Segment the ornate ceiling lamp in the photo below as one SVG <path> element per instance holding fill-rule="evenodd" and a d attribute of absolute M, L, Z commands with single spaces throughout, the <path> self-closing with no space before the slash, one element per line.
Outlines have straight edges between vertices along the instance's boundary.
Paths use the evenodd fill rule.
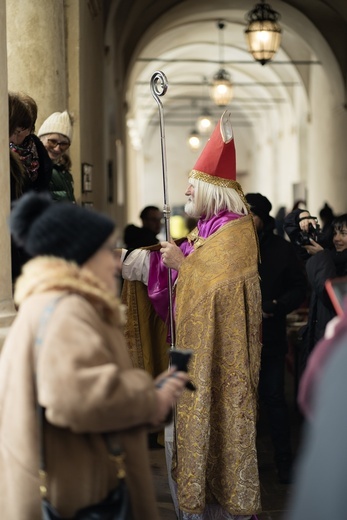
<path fill-rule="evenodd" d="M 220 68 L 214 76 L 211 89 L 211 97 L 214 102 L 217 106 L 227 106 L 231 100 L 233 96 L 233 87 L 230 74 L 225 70 L 224 65 L 223 52 L 224 48 L 223 35 L 223 30 L 225 26 L 225 23 L 221 21 L 218 21 L 217 26 L 219 30 L 219 46 Z"/>
<path fill-rule="evenodd" d="M 201 142 L 199 134 L 194 128 L 190 133 L 188 137 L 187 142 L 189 146 L 192 151 L 198 151 L 201 145 Z"/>
<path fill-rule="evenodd" d="M 245 31 L 247 41 L 250 52 L 256 61 L 258 61 L 263 65 L 272 59 L 280 47 L 281 39 L 281 27 L 277 22 L 280 17 L 279 13 L 273 10 L 269 4 L 262 0 L 262 2 L 256 5 L 246 16 L 248 23 L 248 25 Z"/>
<path fill-rule="evenodd" d="M 204 109 L 201 115 L 197 120 L 196 125 L 197 129 L 200 134 L 205 135 L 210 133 L 213 127 L 213 120 L 212 116 L 208 110 Z"/>

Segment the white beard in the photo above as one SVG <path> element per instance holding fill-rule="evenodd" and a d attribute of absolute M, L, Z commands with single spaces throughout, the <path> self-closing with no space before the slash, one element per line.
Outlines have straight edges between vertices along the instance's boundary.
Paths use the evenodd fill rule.
<path fill-rule="evenodd" d="M 185 213 L 189 216 L 195 218 L 199 218 L 199 215 L 196 214 L 195 204 L 193 200 L 188 200 L 185 205 Z"/>

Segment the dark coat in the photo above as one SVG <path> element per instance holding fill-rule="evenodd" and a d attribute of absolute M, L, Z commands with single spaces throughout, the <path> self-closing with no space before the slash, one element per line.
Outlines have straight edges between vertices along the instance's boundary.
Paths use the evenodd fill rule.
<path fill-rule="evenodd" d="M 325 249 L 311 256 L 306 251 L 303 247 L 297 247 L 298 252 L 306 262 L 306 270 L 311 293 L 309 305 L 309 312 L 307 325 L 302 332 L 301 353 L 300 352 L 299 369 L 301 373 L 304 369 L 309 355 L 319 340 L 323 337 L 327 323 L 336 315 L 336 313 L 325 289 L 325 283 L 327 279 L 347 275 L 347 251 L 337 253 L 332 242 L 332 229 L 328 233 L 321 236 L 319 242 Z M 285 229 L 291 241 L 295 242 L 298 233 L 299 223 L 298 219 L 300 213 L 304 210 L 296 210 L 287 216 L 285 220 Z"/>
<path fill-rule="evenodd" d="M 312 290 L 310 301 L 307 333 L 308 353 L 310 353 L 318 341 L 323 337 L 326 325 L 336 314 L 336 313 L 325 288 L 325 283 L 327 279 L 343 276 L 347 274 L 347 250 L 339 253 L 334 250 L 329 249 L 325 249 L 309 258 L 306 264 L 306 269 L 309 283 Z"/>
<path fill-rule="evenodd" d="M 52 175 L 52 169 L 53 165 L 51 160 L 48 155 L 47 151 L 40 139 L 34 134 L 30 134 L 29 138 L 34 141 L 37 150 L 39 163 L 38 174 L 37 178 L 33 181 L 31 181 L 20 161 L 19 156 L 14 152 L 10 152 L 10 175 L 11 197 L 11 204 L 23 194 L 33 190 L 39 192 L 48 191 Z M 11 260 L 12 282 L 14 283 L 17 278 L 20 274 L 22 267 L 29 259 L 29 257 L 22 248 L 14 244 L 11 238 Z M 23 180 L 19 188 L 15 177 Z"/>
<path fill-rule="evenodd" d="M 273 232 L 275 226 L 274 219 L 270 217 L 259 237 L 261 261 L 259 269 L 262 297 L 262 306 L 263 312 L 274 315 L 268 318 L 263 318 L 263 355 L 284 354 L 287 349 L 286 315 L 299 307 L 305 299 L 307 284 L 303 266 L 299 260 L 292 245 L 287 241 Z M 278 303 L 273 303 L 274 299 Z"/>
<path fill-rule="evenodd" d="M 72 174 L 62 165 L 58 164 L 54 164 L 52 172 L 52 177 L 49 186 L 49 190 L 53 199 L 57 201 L 66 201 L 75 202 L 74 189 L 74 180 Z"/>
<path fill-rule="evenodd" d="M 145 227 L 140 227 L 130 224 L 124 229 L 124 244 L 127 249 L 134 249 L 154 245 L 160 242 L 159 241 L 155 233 L 149 229 Z"/>

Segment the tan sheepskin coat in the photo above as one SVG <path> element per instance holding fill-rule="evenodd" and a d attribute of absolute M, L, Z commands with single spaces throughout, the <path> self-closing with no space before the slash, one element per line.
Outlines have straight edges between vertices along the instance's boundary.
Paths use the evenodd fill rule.
<path fill-rule="evenodd" d="M 117 484 L 115 469 L 109 458 L 102 432 L 118 432 L 126 455 L 127 484 L 130 491 L 134 520 L 159 520 L 156 504 L 147 448 L 146 424 L 151 423 L 157 403 L 152 378 L 144 371 L 132 367 L 121 328 L 119 305 L 89 272 L 63 260 L 41 257 L 29 262 L 17 284 L 15 297 L 20 309 L 8 335 L 0 357 L 0 516 L 5 520 L 37 520 L 41 517 L 38 472 L 39 450 L 34 369 L 35 363 L 34 345 L 40 319 L 46 306 L 60 294 L 65 295 L 58 303 L 48 322 L 38 354 L 37 381 L 39 402 L 46 410 L 46 438 L 49 499 L 63 516 L 71 517 L 77 509 L 102 500 Z"/>

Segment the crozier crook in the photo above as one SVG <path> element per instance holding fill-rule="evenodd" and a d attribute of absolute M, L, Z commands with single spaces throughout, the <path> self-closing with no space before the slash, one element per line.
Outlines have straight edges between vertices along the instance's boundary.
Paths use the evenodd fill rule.
<path fill-rule="evenodd" d="M 164 201 L 163 212 L 165 223 L 165 231 L 166 241 L 170 242 L 170 215 L 171 211 L 169 203 L 168 192 L 167 166 L 166 159 L 165 133 L 163 107 L 160 97 L 166 94 L 168 87 L 168 82 L 165 74 L 161 71 L 157 71 L 153 73 L 150 81 L 151 93 L 158 105 L 160 118 L 160 127 L 161 149 L 162 164 L 163 184 Z M 173 301 L 172 286 L 171 269 L 168 267 L 168 279 L 169 301 L 169 321 L 170 343 L 170 347 L 171 349 L 175 348 L 175 334 L 173 310 Z"/>

